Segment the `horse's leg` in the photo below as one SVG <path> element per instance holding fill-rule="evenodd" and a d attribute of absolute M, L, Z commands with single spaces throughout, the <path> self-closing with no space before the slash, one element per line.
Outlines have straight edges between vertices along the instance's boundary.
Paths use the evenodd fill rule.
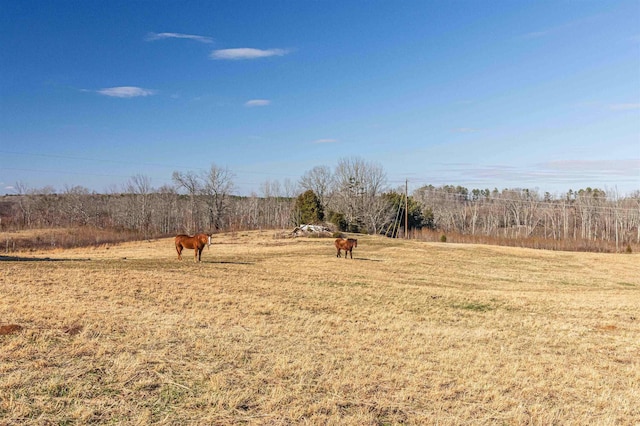
<path fill-rule="evenodd" d="M 353 253 L 352 255 L 353 248 L 352 248 L 348 251 L 350 251 L 350 256 L 352 260 L 353 258 Z"/>
<path fill-rule="evenodd" d="M 176 244 L 176 248 L 178 255 L 178 260 L 182 260 L 181 254 L 182 248 L 183 247 L 179 244 Z"/>
<path fill-rule="evenodd" d="M 204 246 L 203 247 L 199 247 L 197 248 L 198 254 L 198 262 L 201 262 L 201 256 Z"/>
<path fill-rule="evenodd" d="M 339 258 L 341 257 L 340 252 L 341 252 L 340 248 L 337 248 L 337 257 Z"/>

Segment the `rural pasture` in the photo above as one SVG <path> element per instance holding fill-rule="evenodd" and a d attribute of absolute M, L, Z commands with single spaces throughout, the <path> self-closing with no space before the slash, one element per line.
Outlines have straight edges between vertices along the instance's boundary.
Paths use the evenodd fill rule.
<path fill-rule="evenodd" d="M 204 249 L 201 263 L 194 263 L 189 249 L 179 263 L 173 238 L 92 248 L 0 254 L 0 326 L 18 325 L 0 336 L 0 424 L 146 424 L 349 425 L 486 424 L 631 425 L 640 423 L 640 257 L 636 254 L 603 254 L 542 251 L 491 246 L 415 242 L 360 235 L 352 259 L 337 259 L 333 239 L 306 238 L 284 239 L 265 231 L 213 235 L 211 249 Z"/>

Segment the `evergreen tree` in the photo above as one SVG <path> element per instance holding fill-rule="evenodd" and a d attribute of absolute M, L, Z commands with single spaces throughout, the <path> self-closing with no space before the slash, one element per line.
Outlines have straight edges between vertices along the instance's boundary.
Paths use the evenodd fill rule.
<path fill-rule="evenodd" d="M 297 224 L 310 224 L 322 222 L 324 219 L 324 214 L 321 202 L 313 190 L 306 190 L 304 193 L 297 197 L 295 205 L 296 219 Z"/>

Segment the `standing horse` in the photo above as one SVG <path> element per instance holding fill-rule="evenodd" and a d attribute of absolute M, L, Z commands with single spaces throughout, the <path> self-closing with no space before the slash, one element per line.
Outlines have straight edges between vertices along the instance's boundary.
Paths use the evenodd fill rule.
<path fill-rule="evenodd" d="M 181 252 L 185 248 L 190 249 L 194 249 L 194 262 L 201 262 L 201 254 L 203 249 L 205 245 L 209 247 L 211 243 L 211 235 L 209 234 L 200 233 L 193 236 L 190 236 L 182 234 L 175 237 L 175 244 L 178 255 L 178 259 L 182 260 Z"/>
<path fill-rule="evenodd" d="M 341 250 L 345 250 L 345 260 L 347 257 L 348 252 L 353 260 L 352 249 L 357 246 L 357 239 L 348 238 L 348 239 L 339 238 L 335 240 L 335 246 L 337 250 L 337 257 L 341 257 Z"/>

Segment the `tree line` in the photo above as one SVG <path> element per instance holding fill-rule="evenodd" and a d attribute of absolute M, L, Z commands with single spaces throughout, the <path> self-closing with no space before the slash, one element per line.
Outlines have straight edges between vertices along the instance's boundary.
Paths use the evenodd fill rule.
<path fill-rule="evenodd" d="M 420 238 L 427 233 L 492 238 L 494 242 L 530 239 L 579 242 L 588 249 L 592 242 L 604 243 L 616 252 L 640 243 L 640 191 L 625 196 L 599 189 L 587 188 L 568 192 L 559 196 L 528 189 L 471 189 L 449 185 L 439 186 L 425 185 L 406 195 L 404 187 L 390 188 L 383 166 L 357 158 L 341 158 L 336 167 L 318 166 L 308 171 L 296 182 L 265 181 L 259 191 L 248 196 L 234 196 L 234 174 L 228 169 L 212 165 L 206 172 L 174 171 L 171 184 L 154 189 L 149 178 L 143 175 L 132 176 L 121 190 L 103 194 L 95 193 L 81 186 L 72 186 L 56 192 L 52 187 L 32 188 L 20 182 L 15 185 L 17 194 L 0 198 L 0 229 L 9 230 L 48 228 L 68 228 L 81 226 L 128 231 L 145 238 L 185 233 L 287 228 L 305 223 L 329 223 L 340 231 Z"/>

